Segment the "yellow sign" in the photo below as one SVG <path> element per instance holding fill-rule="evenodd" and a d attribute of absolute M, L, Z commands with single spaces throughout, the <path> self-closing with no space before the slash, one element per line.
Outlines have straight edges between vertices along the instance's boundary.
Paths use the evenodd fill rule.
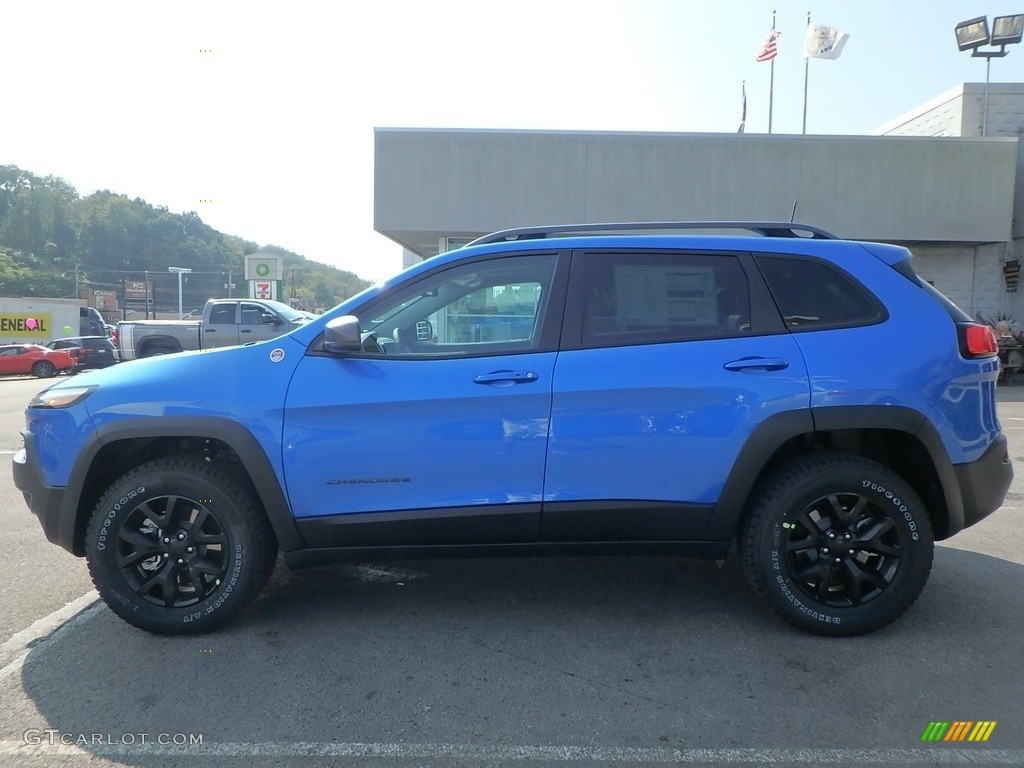
<path fill-rule="evenodd" d="M 15 335 L 27 339 L 50 339 L 52 335 L 52 314 L 48 312 L 38 313 L 0 313 L 0 335 L 10 336 Z"/>

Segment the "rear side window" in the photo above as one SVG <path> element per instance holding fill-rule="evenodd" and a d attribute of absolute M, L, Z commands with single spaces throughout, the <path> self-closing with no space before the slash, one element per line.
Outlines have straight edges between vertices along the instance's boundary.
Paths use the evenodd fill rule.
<path fill-rule="evenodd" d="M 626 253 L 585 253 L 584 261 L 582 344 L 591 347 L 679 341 L 736 336 L 750 332 L 750 299 L 747 278 L 736 257 L 725 255 L 652 252 Z"/>
<path fill-rule="evenodd" d="M 761 256 L 757 261 L 786 324 L 792 330 L 811 330 L 872 324 L 883 321 L 887 315 L 883 306 L 858 283 L 832 265 L 812 259 L 774 256 Z"/>
<path fill-rule="evenodd" d="M 230 304 L 215 305 L 210 314 L 210 324 L 235 324 L 236 309 L 235 304 Z"/>

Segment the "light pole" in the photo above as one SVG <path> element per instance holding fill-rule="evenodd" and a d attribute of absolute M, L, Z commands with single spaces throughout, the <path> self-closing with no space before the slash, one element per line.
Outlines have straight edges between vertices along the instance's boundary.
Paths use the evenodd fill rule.
<path fill-rule="evenodd" d="M 173 267 L 168 267 L 168 271 L 172 273 L 177 273 L 178 277 L 178 300 L 179 310 L 178 315 L 180 320 L 183 313 L 183 303 L 182 299 L 183 297 L 182 276 L 183 274 L 192 272 L 191 268 Z"/>
<path fill-rule="evenodd" d="M 984 91 L 982 135 L 986 137 L 989 94 L 989 76 L 991 59 L 1007 56 L 1006 45 L 1020 43 L 1024 34 L 1024 14 L 996 17 L 990 34 L 986 15 L 961 22 L 954 27 L 959 51 L 970 50 L 972 57 L 981 57 L 986 59 L 986 78 Z M 1000 50 L 980 51 L 982 45 L 1000 46 Z"/>

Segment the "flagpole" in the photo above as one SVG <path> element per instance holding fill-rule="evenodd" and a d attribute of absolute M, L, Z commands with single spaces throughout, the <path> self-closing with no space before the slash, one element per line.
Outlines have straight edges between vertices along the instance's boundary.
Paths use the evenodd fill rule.
<path fill-rule="evenodd" d="M 805 79 L 804 84 L 803 109 L 802 134 L 806 134 L 808 87 L 809 56 L 806 55 L 807 51 L 805 50 Z M 807 12 L 807 26 L 809 29 L 811 15 L 810 11 Z M 805 49 L 806 47 L 806 32 L 805 34 Z"/>
<path fill-rule="evenodd" d="M 745 90 L 745 79 L 742 83 L 741 110 L 741 119 L 738 131 L 738 133 L 745 133 L 745 124 L 746 120 L 747 104 Z"/>
<path fill-rule="evenodd" d="M 774 56 L 770 63 L 770 77 L 769 100 L 768 127 L 768 134 L 772 133 L 773 99 L 774 69 Z M 776 11 L 773 9 L 773 16 L 771 30 L 774 31 L 776 23 Z"/>

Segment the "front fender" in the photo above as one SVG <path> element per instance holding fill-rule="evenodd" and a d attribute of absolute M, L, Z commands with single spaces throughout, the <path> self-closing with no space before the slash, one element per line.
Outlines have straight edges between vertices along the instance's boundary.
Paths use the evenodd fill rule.
<path fill-rule="evenodd" d="M 60 513 L 62 533 L 60 538 L 73 540 L 72 551 L 77 555 L 84 555 L 84 535 L 92 505 L 83 501 L 97 497 L 95 486 L 100 470 L 97 465 L 105 452 L 115 449 L 118 443 L 167 438 L 213 439 L 226 444 L 239 458 L 265 509 L 281 550 L 286 551 L 302 548 L 305 544 L 299 532 L 272 464 L 256 437 L 241 424 L 228 418 L 199 416 L 165 416 L 122 419 L 100 426 L 83 446 L 69 478 Z M 69 522 L 73 524 L 74 533 L 65 529 Z M 132 467 L 125 466 L 118 476 Z"/>

